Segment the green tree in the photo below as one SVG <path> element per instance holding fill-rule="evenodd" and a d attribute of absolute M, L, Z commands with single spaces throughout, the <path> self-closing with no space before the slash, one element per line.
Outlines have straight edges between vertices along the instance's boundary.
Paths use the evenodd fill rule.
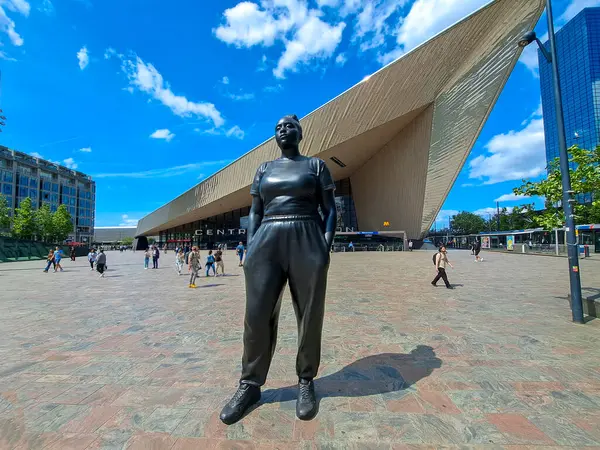
<path fill-rule="evenodd" d="M 581 149 L 577 145 L 569 148 L 569 155 L 571 186 L 575 199 L 580 194 L 592 194 L 592 203 L 574 205 L 575 223 L 600 223 L 600 145 L 594 150 Z M 540 196 L 545 198 L 545 210 L 532 216 L 534 223 L 538 226 L 548 230 L 555 228 L 562 227 L 565 222 L 564 214 L 562 208 L 562 182 L 559 159 L 557 158 L 549 164 L 549 171 L 546 178 L 535 182 L 523 180 L 523 184 L 513 190 L 516 194 L 530 196 Z"/>
<path fill-rule="evenodd" d="M 36 228 L 34 213 L 31 199 L 27 198 L 20 202 L 19 207 L 15 211 L 15 216 L 13 222 L 12 234 L 16 237 L 22 239 L 32 239 L 34 234 L 35 234 Z"/>
<path fill-rule="evenodd" d="M 0 193 L 0 230 L 5 229 L 10 229 L 11 222 L 11 218 L 9 214 L 10 209 L 8 203 L 7 199 Z"/>
<path fill-rule="evenodd" d="M 453 233 L 457 235 L 462 235 L 475 234 L 486 230 L 486 221 L 480 216 L 470 212 L 464 211 L 452 217 L 451 222 L 451 228 Z"/>
<path fill-rule="evenodd" d="M 531 228 L 534 224 L 532 217 L 533 216 L 535 204 L 516 206 L 510 211 L 505 207 L 499 210 L 501 211 L 493 215 L 486 222 L 486 226 L 485 230 L 490 231 L 507 231 Z M 498 229 L 498 222 L 500 223 L 500 227 Z"/>
<path fill-rule="evenodd" d="M 37 210 L 35 214 L 36 231 L 37 237 L 44 241 L 49 242 L 54 241 L 55 233 L 53 219 L 53 215 L 48 205 L 45 204 Z"/>
<path fill-rule="evenodd" d="M 57 210 L 52 217 L 52 223 L 54 235 L 58 243 L 64 241 L 73 230 L 73 225 L 69 211 L 65 205 L 60 205 Z"/>
<path fill-rule="evenodd" d="M 122 244 L 128 246 L 132 245 L 134 239 L 131 237 L 124 237 L 121 241 Z"/>

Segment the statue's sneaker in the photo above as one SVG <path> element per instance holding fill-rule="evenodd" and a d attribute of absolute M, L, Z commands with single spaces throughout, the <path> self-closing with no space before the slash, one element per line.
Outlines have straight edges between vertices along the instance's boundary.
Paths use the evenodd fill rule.
<path fill-rule="evenodd" d="M 242 383 L 232 398 L 224 407 L 220 415 L 220 420 L 224 423 L 228 425 L 235 423 L 240 420 L 249 407 L 257 403 L 261 397 L 261 392 L 259 387 L 252 385 Z"/>

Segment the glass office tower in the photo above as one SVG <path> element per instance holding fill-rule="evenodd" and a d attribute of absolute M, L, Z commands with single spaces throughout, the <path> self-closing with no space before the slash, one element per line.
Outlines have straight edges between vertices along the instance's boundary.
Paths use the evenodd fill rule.
<path fill-rule="evenodd" d="M 600 126 L 600 8 L 587 8 L 583 10 L 556 33 L 559 70 L 564 113 L 567 147 L 575 145 L 588 149 L 594 148 L 599 144 Z M 546 158 L 548 163 L 559 156 L 557 124 L 555 116 L 554 97 L 551 66 L 538 49 L 542 102 L 546 143 Z M 549 41 L 544 44 L 549 50 Z M 590 201 L 586 197 L 583 201 Z"/>

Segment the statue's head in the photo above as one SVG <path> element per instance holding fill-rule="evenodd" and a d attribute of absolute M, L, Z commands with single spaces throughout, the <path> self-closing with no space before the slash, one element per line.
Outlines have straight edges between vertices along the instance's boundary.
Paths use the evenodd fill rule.
<path fill-rule="evenodd" d="M 296 115 L 287 115 L 278 120 L 275 130 L 275 136 L 278 146 L 282 149 L 297 147 L 303 136 L 302 133 L 302 128 Z"/>

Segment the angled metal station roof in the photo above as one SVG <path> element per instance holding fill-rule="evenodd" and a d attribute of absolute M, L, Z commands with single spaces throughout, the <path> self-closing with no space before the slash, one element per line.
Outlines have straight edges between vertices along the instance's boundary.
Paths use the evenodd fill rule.
<path fill-rule="evenodd" d="M 387 198 L 387 209 L 394 208 L 403 211 L 396 221 L 414 237 L 428 231 L 469 154 L 521 52 L 516 43 L 522 34 L 534 28 L 543 10 L 543 0 L 495 0 L 401 57 L 301 119 L 305 137 L 301 145 L 301 153 L 325 159 L 335 180 L 351 177 L 360 229 L 375 229 L 365 217 L 379 217 L 374 196 Z M 275 159 L 280 153 L 272 137 L 199 184 L 140 220 L 136 235 L 154 235 L 161 231 L 250 205 L 249 187 L 257 167 L 264 161 Z M 354 182 L 362 184 L 361 168 L 369 166 L 369 171 L 385 170 L 394 161 L 402 165 L 392 177 L 402 181 L 394 185 L 370 183 L 371 193 L 354 189 Z M 400 160 L 393 156 L 379 156 L 390 153 L 393 145 L 411 147 L 412 155 Z M 331 156 L 343 160 L 344 168 L 330 162 Z M 409 167 L 414 160 L 414 170 Z"/>

